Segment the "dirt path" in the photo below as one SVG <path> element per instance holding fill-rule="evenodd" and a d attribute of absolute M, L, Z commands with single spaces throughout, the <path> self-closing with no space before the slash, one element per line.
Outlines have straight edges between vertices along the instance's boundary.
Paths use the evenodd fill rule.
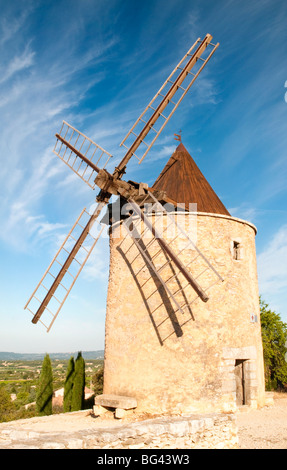
<path fill-rule="evenodd" d="M 242 411 L 237 414 L 237 420 L 239 440 L 239 449 L 287 449 L 287 395 L 285 394 L 276 393 L 274 396 L 274 406 L 265 408 L 258 410 Z"/>

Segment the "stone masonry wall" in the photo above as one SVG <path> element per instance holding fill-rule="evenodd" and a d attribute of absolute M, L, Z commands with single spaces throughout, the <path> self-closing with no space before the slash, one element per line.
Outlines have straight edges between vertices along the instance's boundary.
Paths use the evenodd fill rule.
<path fill-rule="evenodd" d="M 121 234 L 119 225 L 110 241 L 111 259 L 107 306 L 104 375 L 104 393 L 136 397 L 139 410 L 152 412 L 199 413 L 218 411 L 234 411 L 236 407 L 236 391 L 234 367 L 236 359 L 246 361 L 246 379 L 248 405 L 256 407 L 264 405 L 264 379 L 255 242 L 255 228 L 246 222 L 226 216 L 215 216 L 211 214 L 197 214 L 196 226 L 197 244 L 199 248 L 224 279 L 208 289 L 209 299 L 205 304 L 198 297 L 195 301 L 193 288 L 185 288 L 179 303 L 187 302 L 189 306 L 183 314 L 176 309 L 141 256 L 131 238 Z M 240 241 L 241 251 L 239 260 L 233 259 L 232 244 L 234 240 Z M 200 285 L 208 285 L 213 278 L 210 270 L 200 278 Z M 192 247 L 184 251 L 186 265 L 197 253 Z M 185 281 L 179 276 L 172 279 L 173 287 L 177 282 L 180 289 Z M 155 261 L 160 267 L 163 263 L 163 253 Z M 154 256 L 156 247 L 150 246 L 149 255 Z M 197 272 L 202 268 L 198 259 Z M 177 249 L 182 249 L 180 237 Z"/>
<path fill-rule="evenodd" d="M 0 424 L 0 449 L 113 449 L 217 449 L 233 449 L 238 447 L 237 425 L 233 414 L 211 414 L 207 415 L 168 417 L 164 417 L 137 422 L 124 423 L 116 426 L 112 424 L 104 427 L 96 425 L 92 428 L 69 431 L 67 425 L 67 430 L 59 432 L 55 431 L 39 432 L 36 425 L 40 421 L 49 420 L 49 428 L 54 419 L 56 428 L 57 415 L 46 417 L 29 419 Z M 69 413 L 71 421 L 73 424 L 73 413 Z"/>

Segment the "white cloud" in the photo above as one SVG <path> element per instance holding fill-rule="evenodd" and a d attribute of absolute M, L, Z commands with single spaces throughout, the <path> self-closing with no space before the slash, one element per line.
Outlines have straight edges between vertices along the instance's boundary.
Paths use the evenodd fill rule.
<path fill-rule="evenodd" d="M 105 77 L 100 65 L 102 60 L 105 60 L 105 52 L 116 42 L 113 38 L 106 42 L 99 43 L 97 47 L 90 45 L 81 56 L 76 58 L 72 45 L 61 45 L 61 54 L 53 54 L 53 61 L 49 55 L 51 43 L 45 52 L 46 58 L 36 53 L 38 45 L 34 42 L 35 49 L 31 49 L 32 37 L 24 39 L 23 35 L 9 35 L 8 22 L 2 17 L 0 24 L 4 36 L 0 42 L 0 48 L 5 43 L 5 60 L 0 68 L 0 100 L 1 114 L 0 139 L 1 171 L 0 178 L 1 196 L 0 217 L 1 225 L 6 228 L 1 231 L 0 238 L 15 249 L 26 250 L 29 245 L 51 238 L 51 242 L 60 237 L 65 224 L 53 214 L 53 204 L 57 204 L 56 200 L 50 205 L 44 205 L 44 199 L 55 191 L 72 191 L 71 200 L 76 194 L 85 196 L 85 188 L 75 182 L 77 177 L 52 153 L 54 142 L 54 133 L 58 131 L 61 124 L 62 116 L 66 119 L 73 118 L 73 106 L 78 107 L 91 86 Z M 95 60 L 98 66 L 94 74 L 86 74 L 84 82 L 78 79 L 81 72 Z M 20 18 L 18 22 L 10 22 L 12 30 L 16 33 L 27 18 L 27 14 Z M 77 121 L 84 119 L 85 111 L 77 114 Z M 72 202 L 67 199 L 67 206 Z"/>
<path fill-rule="evenodd" d="M 35 52 L 29 50 L 29 46 L 26 46 L 25 50 L 24 51 L 20 56 L 16 56 L 12 58 L 8 65 L 2 66 L 0 82 L 0 84 L 6 81 L 12 77 L 12 76 L 21 71 L 32 66 L 34 62 L 34 60 Z"/>
<path fill-rule="evenodd" d="M 95 255 L 91 255 L 91 257 L 87 263 L 86 264 L 82 272 L 82 278 L 88 281 L 92 282 L 96 280 L 97 281 L 101 280 L 102 281 L 108 279 L 109 259 L 108 257 L 105 261 L 100 259 Z"/>
<path fill-rule="evenodd" d="M 242 219 L 252 223 L 255 223 L 257 215 L 258 215 L 258 211 L 255 207 L 251 207 L 248 203 L 244 203 L 240 205 L 240 206 L 228 208 L 229 213 L 234 217 Z"/>
<path fill-rule="evenodd" d="M 0 22 L 0 47 L 1 47 L 15 37 L 21 29 L 27 20 L 27 19 L 33 10 L 34 6 L 30 5 L 28 1 L 25 2 L 25 7 L 19 15 L 15 15 L 10 17 L 6 16 L 4 12 L 2 12 L 2 16 Z"/>
<path fill-rule="evenodd" d="M 43 216 L 40 215 L 36 216 L 30 216 L 26 217 L 25 222 L 29 227 L 30 231 L 33 232 L 37 231 L 38 235 L 38 236 L 42 237 L 56 230 L 56 231 L 60 229 L 64 228 L 67 226 L 65 224 L 57 223 L 51 223 L 44 220 L 41 220 L 45 217 Z"/>
<path fill-rule="evenodd" d="M 218 91 L 216 87 L 216 81 L 213 79 L 205 77 L 200 77 L 199 81 L 194 83 L 192 90 L 194 90 L 194 97 L 191 97 L 191 102 L 196 104 L 198 106 L 204 104 L 217 104 L 220 99 L 218 95 Z"/>
<path fill-rule="evenodd" d="M 274 236 L 270 243 L 267 246 L 257 257 L 258 267 L 259 287 L 262 294 L 264 297 L 264 294 L 271 296 L 286 291 L 287 285 L 287 224 L 284 224 Z"/>

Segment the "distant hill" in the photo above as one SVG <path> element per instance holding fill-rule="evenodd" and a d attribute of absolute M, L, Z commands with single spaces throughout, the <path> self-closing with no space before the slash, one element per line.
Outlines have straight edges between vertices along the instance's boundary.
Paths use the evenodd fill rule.
<path fill-rule="evenodd" d="M 42 360 L 46 353 L 24 353 L 4 352 L 0 352 L 0 360 Z M 97 351 L 81 351 L 83 356 L 85 360 L 98 359 L 104 359 L 104 350 L 99 350 Z M 68 360 L 72 356 L 77 357 L 78 351 L 74 352 L 60 353 L 49 353 L 50 359 L 53 360 L 59 359 L 60 360 Z"/>

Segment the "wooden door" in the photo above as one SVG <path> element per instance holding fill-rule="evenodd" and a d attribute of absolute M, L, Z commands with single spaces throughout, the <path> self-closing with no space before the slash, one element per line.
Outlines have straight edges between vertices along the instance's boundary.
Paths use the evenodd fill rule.
<path fill-rule="evenodd" d="M 246 402 L 245 397 L 245 387 L 244 366 L 244 360 L 237 359 L 236 361 L 235 359 L 235 370 L 236 390 L 236 405 L 238 406 L 245 405 Z"/>

